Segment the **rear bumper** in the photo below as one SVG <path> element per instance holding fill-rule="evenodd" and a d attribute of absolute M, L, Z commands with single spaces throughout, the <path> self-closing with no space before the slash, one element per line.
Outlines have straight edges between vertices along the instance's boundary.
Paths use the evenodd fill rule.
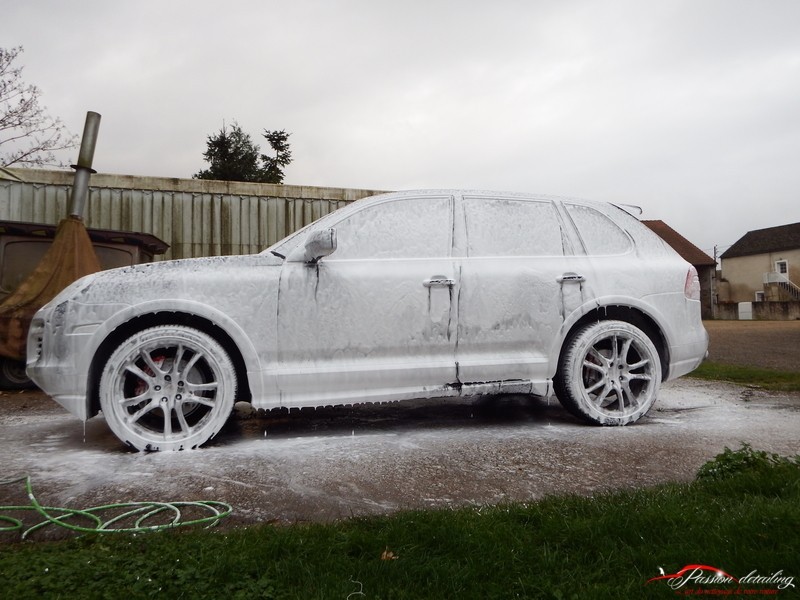
<path fill-rule="evenodd" d="M 704 328 L 700 327 L 701 336 L 697 339 L 688 343 L 672 346 L 670 348 L 670 367 L 668 375 L 664 380 L 670 380 L 688 374 L 699 366 L 708 357 L 708 334 Z"/>

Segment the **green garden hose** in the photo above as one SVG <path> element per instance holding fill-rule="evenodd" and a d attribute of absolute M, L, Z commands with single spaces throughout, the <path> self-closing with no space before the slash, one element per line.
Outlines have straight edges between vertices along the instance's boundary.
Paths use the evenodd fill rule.
<path fill-rule="evenodd" d="M 18 478 L 0 482 L 0 486 L 24 481 L 30 505 L 10 506 L 0 506 L 0 532 L 21 531 L 23 539 L 33 532 L 49 525 L 54 525 L 79 533 L 131 533 L 148 532 L 202 524 L 208 527 L 213 527 L 223 518 L 232 514 L 232 507 L 227 503 L 215 501 L 163 502 L 135 502 L 110 504 L 84 509 L 74 509 L 42 506 L 33 493 L 30 475 Z M 4 514 L 13 511 L 33 511 L 43 518 L 42 521 L 26 529 L 21 519 Z M 208 516 L 181 521 L 181 509 L 199 510 L 211 513 Z M 89 526 L 75 524 L 68 521 L 81 518 L 90 522 Z M 119 526 L 125 522 L 132 523 L 132 526 Z M 146 524 L 157 520 L 162 521 L 155 524 Z M 165 517 L 170 520 L 163 523 Z"/>

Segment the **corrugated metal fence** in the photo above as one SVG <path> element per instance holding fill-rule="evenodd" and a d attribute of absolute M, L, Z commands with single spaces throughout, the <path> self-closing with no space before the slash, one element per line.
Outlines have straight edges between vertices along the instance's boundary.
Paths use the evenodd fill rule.
<path fill-rule="evenodd" d="M 380 192 L 367 190 L 141 177 L 140 176 L 92 175 L 85 219 L 87 227 L 151 233 L 172 246 L 162 259 L 253 253 L 258 252 L 308 223 L 353 201 Z M 0 169 L 0 220 L 56 224 L 67 215 L 72 182 L 72 173 L 29 169 Z"/>

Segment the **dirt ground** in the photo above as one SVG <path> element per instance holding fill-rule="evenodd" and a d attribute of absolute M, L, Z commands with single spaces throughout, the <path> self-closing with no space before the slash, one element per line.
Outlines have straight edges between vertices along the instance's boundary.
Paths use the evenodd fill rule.
<path fill-rule="evenodd" d="M 710 335 L 709 360 L 729 364 L 744 366 L 752 366 L 782 370 L 800 372 L 800 321 L 705 321 L 704 325 Z"/>

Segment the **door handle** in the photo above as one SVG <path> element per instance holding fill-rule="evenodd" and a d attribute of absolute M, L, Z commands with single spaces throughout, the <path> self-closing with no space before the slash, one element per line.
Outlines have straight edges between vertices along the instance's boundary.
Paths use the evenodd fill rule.
<path fill-rule="evenodd" d="M 435 287 L 451 287 L 455 285 L 455 280 L 444 276 L 435 275 L 423 281 L 423 286 L 428 288 Z"/>
<path fill-rule="evenodd" d="M 576 273 L 572 272 L 567 272 L 556 278 L 558 283 L 571 282 L 581 283 L 585 281 L 585 277 Z"/>

